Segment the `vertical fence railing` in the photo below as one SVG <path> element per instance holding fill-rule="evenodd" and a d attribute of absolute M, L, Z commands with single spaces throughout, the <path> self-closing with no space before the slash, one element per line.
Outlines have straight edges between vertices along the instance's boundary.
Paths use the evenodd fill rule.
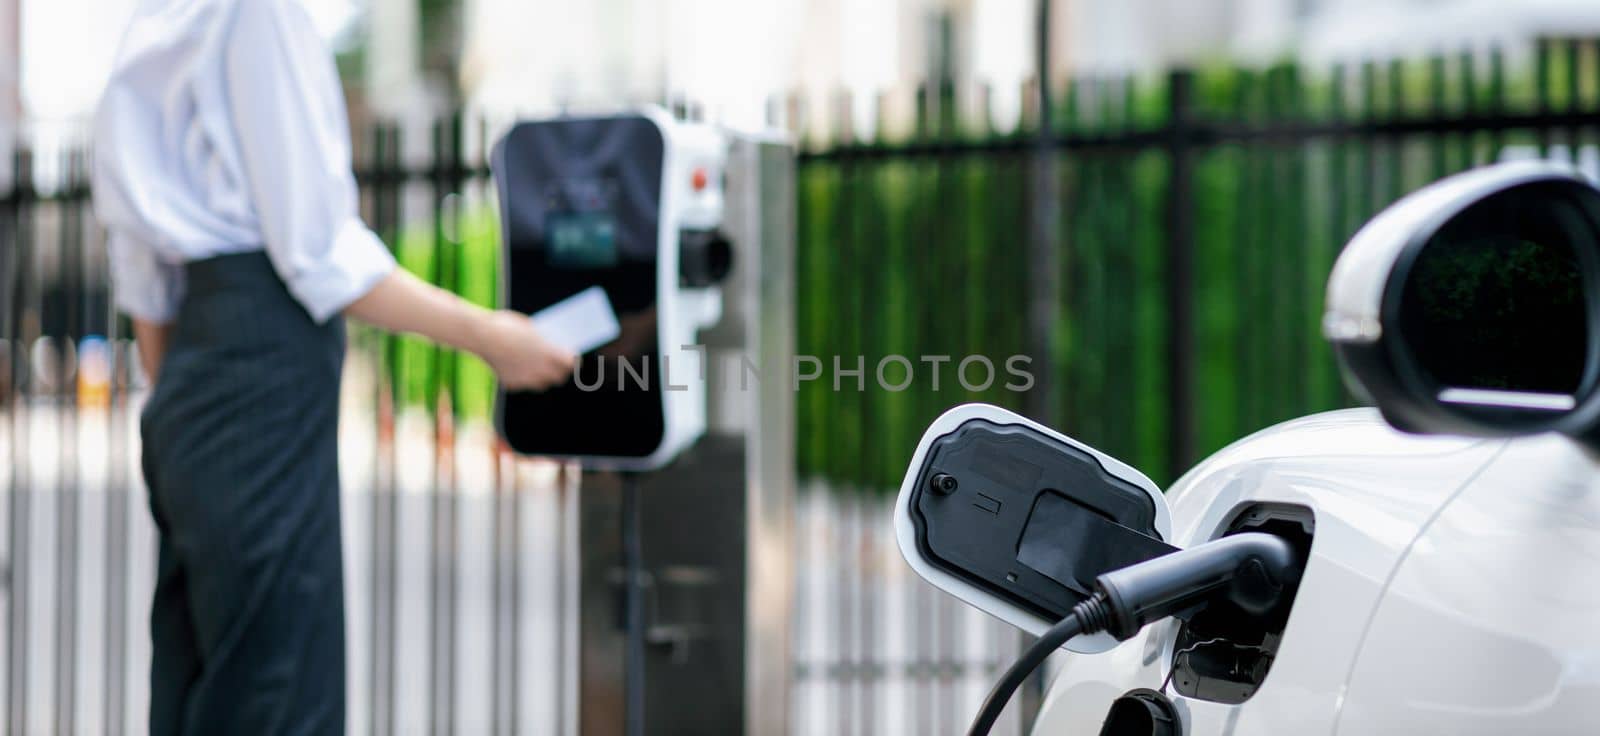
<path fill-rule="evenodd" d="M 1194 355 L 1196 347 L 1194 320 L 1194 185 L 1193 158 L 1195 154 L 1192 127 L 1194 80 L 1189 72 L 1176 72 L 1169 76 L 1167 90 L 1169 114 L 1164 138 L 1169 169 L 1165 206 L 1165 259 L 1166 379 L 1170 411 L 1167 417 L 1167 477 L 1179 476 L 1195 460 L 1194 401 Z"/>
<path fill-rule="evenodd" d="M 369 632 L 368 715 L 371 734 L 391 734 L 395 732 L 396 682 L 396 652 L 400 644 L 396 623 L 399 535 L 399 475 L 396 425 L 399 401 L 396 371 L 398 364 L 398 341 L 386 336 L 366 336 L 374 346 L 379 369 L 375 383 L 377 415 L 370 525 L 372 571 Z M 371 225 L 392 242 L 401 222 L 400 178 L 392 173 L 400 170 L 401 133 L 398 127 L 380 124 L 374 127 L 370 160 L 372 167 L 363 188 L 369 199 Z"/>
<path fill-rule="evenodd" d="M 0 191 L 0 439 L 0 482 L 5 485 L 4 634 L 4 729 L 10 733 L 124 733 L 130 688 L 120 675 L 129 661 L 128 599 L 135 594 L 122 570 L 130 563 L 127 542 L 138 533 L 129 514 L 128 476 L 118 466 L 129 457 L 127 414 L 121 410 L 133 374 L 114 370 L 117 354 L 126 350 L 119 323 L 109 310 L 106 261 L 88 210 L 87 159 L 81 150 L 32 152 L 20 149 L 5 162 L 9 190 Z"/>
<path fill-rule="evenodd" d="M 432 608 L 429 620 L 432 649 L 429 669 L 434 733 L 453 734 L 456 699 L 456 640 L 454 636 L 457 606 L 456 562 L 460 554 L 457 523 L 459 514 L 458 493 L 455 462 L 455 398 L 460 387 L 454 383 L 456 363 L 442 346 L 433 346 L 434 367 L 429 388 L 430 404 L 434 407 L 433 440 L 434 447 L 431 540 L 433 561 L 429 583 Z M 446 212 L 453 197 L 459 199 L 462 180 L 459 117 L 433 125 L 431 159 L 436 163 L 430 177 L 433 232 L 431 280 L 449 291 L 459 291 L 456 267 L 459 254 L 452 241 L 460 224 L 454 220 L 455 211 Z"/>
<path fill-rule="evenodd" d="M 26 646 L 28 627 L 29 578 L 31 545 L 28 536 L 31 518 L 30 505 L 32 487 L 29 436 L 24 425 L 29 413 L 23 405 L 32 333 L 23 315 L 31 306 L 27 276 L 33 272 L 32 224 L 31 187 L 20 185 L 31 177 L 31 157 L 20 150 L 13 159 L 14 194 L 6 199 L 8 262 L 16 269 L 5 278 L 8 289 L 6 329 L 11 367 L 8 377 L 8 443 L 11 449 L 7 512 L 8 517 L 6 681 L 7 729 L 12 734 L 26 730 L 29 700 L 27 689 L 28 651 Z"/>

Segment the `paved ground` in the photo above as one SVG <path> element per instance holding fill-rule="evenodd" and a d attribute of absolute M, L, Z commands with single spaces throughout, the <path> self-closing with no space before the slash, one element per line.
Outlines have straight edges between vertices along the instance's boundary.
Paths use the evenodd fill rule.
<path fill-rule="evenodd" d="M 464 428 L 456 441 L 458 554 L 432 548 L 436 510 L 432 429 L 423 415 L 405 416 L 395 431 L 395 587 L 373 602 L 373 574 L 387 570 L 386 546 L 373 546 L 374 487 L 387 487 L 371 411 L 358 384 L 346 408 L 343 439 L 351 733 L 368 733 L 373 712 L 373 653 L 378 650 L 377 672 L 393 674 L 393 699 L 378 698 L 376 713 L 391 713 L 397 733 L 426 733 L 436 690 L 431 618 L 438 602 L 454 600 L 454 613 L 454 720 L 459 734 L 487 733 L 495 719 L 496 687 L 504 704 L 512 694 L 505 668 L 515 659 L 518 733 L 556 733 L 558 704 L 573 678 L 563 675 L 561 593 L 561 514 L 555 465 L 534 463 L 502 464 L 502 482 L 520 488 L 521 526 L 516 549 L 495 555 L 495 522 L 509 507 L 496 508 L 490 432 L 484 427 Z M 5 717 L 25 733 L 56 733 L 66 729 L 90 735 L 111 731 L 108 713 L 120 711 L 125 733 L 142 734 L 148 643 L 143 626 L 153 569 L 154 536 L 131 459 L 137 452 L 133 418 L 94 411 L 70 414 L 35 401 L 23 416 L 0 416 L 0 487 L 7 487 L 13 470 L 22 484 L 0 504 L 0 550 L 6 550 L 7 600 L 25 605 L 25 621 L 0 616 L 0 660 L 14 676 L 1 691 Z M 919 583 L 900 562 L 889 532 L 887 498 L 840 493 L 816 484 L 803 484 L 797 519 L 799 536 L 793 729 L 800 734 L 959 733 L 1017 640 L 1011 630 Z M 509 653 L 508 613 L 497 635 L 494 575 L 511 575 L 513 559 L 520 591 L 516 616 L 519 646 Z M 454 594 L 435 598 L 429 587 L 436 569 L 456 571 Z M 373 620 L 393 614 L 394 634 L 373 647 Z M 12 509 L 26 510 L 26 523 L 10 517 Z"/>

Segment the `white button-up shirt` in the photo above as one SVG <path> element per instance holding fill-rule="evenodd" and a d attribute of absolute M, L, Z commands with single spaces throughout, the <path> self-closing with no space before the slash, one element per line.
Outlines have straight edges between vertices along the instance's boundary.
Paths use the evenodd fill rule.
<path fill-rule="evenodd" d="M 366 293 L 394 268 L 394 260 L 378 237 L 359 220 L 346 110 L 331 53 L 298 0 L 168 0 L 145 4 L 127 30 L 96 117 L 93 185 L 96 212 L 108 230 L 114 298 L 119 308 L 137 318 L 160 323 L 173 320 L 184 290 L 182 263 L 215 256 L 264 249 L 290 292 L 317 322 L 323 322 Z"/>

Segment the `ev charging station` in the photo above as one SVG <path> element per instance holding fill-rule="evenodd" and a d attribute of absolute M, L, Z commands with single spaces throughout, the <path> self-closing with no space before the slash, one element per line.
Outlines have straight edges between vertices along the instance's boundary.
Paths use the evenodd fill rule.
<path fill-rule="evenodd" d="M 578 540 L 577 580 L 565 634 L 578 643 L 564 722 L 576 734 L 781 733 L 788 728 L 789 622 L 792 605 L 793 395 L 786 380 L 793 361 L 793 148 L 782 135 L 737 133 L 649 108 L 637 114 L 521 122 L 497 144 L 492 162 L 501 208 L 505 305 L 571 337 L 582 355 L 572 380 L 547 392 L 500 394 L 496 425 L 507 444 L 518 453 L 575 460 L 584 468 L 566 522 Z"/>

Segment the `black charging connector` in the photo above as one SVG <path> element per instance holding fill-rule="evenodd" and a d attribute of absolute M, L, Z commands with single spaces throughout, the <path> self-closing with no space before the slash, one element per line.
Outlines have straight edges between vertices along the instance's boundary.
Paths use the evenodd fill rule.
<path fill-rule="evenodd" d="M 1266 611 L 1298 580 L 1301 564 L 1291 543 L 1273 534 L 1254 532 L 1231 535 L 1104 574 L 1096 579 L 1096 597 L 1104 598 L 1107 615 L 1106 630 L 1119 640 L 1129 639 L 1148 623 L 1187 611 L 1220 594 L 1247 611 Z"/>
<path fill-rule="evenodd" d="M 969 736 L 987 735 L 1011 696 L 1031 672 L 1066 641 L 1078 635 L 1106 631 L 1119 640 L 1129 639 L 1147 624 L 1174 615 L 1186 614 L 1214 600 L 1225 599 L 1246 610 L 1268 610 L 1277 604 L 1279 597 L 1295 589 L 1305 564 L 1290 542 L 1274 534 L 1246 531 L 1133 564 L 1096 577 L 1093 596 L 1079 604 L 1024 652 L 994 687 L 969 730 Z"/>

